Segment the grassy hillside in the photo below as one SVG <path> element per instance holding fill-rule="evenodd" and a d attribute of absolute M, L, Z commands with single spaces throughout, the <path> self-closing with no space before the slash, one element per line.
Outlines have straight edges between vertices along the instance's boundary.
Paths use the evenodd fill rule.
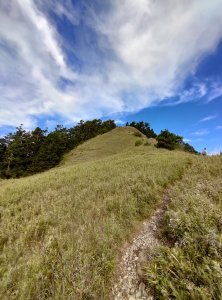
<path fill-rule="evenodd" d="M 81 162 L 97 160 L 111 155 L 118 154 L 124 151 L 130 150 L 130 149 L 134 148 L 135 143 L 138 139 L 144 142 L 148 140 L 145 136 L 141 134 L 141 138 L 134 135 L 140 132 L 136 128 L 128 126 L 129 127 L 118 127 L 107 133 L 96 137 L 84 143 L 73 150 L 65 156 L 63 161 L 60 165 L 66 165 L 75 164 Z"/>
<path fill-rule="evenodd" d="M 134 136 L 130 128 L 119 128 L 111 132 L 87 142 L 79 147 L 67 156 L 63 167 L 56 168 L 47 172 L 30 177 L 5 181 L 0 187 L 0 299 L 108 299 L 111 278 L 117 261 L 118 251 L 123 243 L 139 225 L 141 220 L 148 216 L 156 207 L 166 186 L 182 176 L 183 172 L 193 162 L 193 156 L 182 152 L 170 152 L 166 150 L 159 150 L 152 146 L 143 146 L 135 147 L 135 141 L 139 138 Z"/>
<path fill-rule="evenodd" d="M 191 168 L 185 174 L 182 180 L 175 186 L 171 190 L 170 195 L 172 200 L 167 214 L 165 220 L 162 237 L 168 241 L 167 246 L 155 250 L 157 254 L 147 269 L 147 279 L 149 283 L 153 288 L 157 299 L 222 299 L 222 218 L 221 214 L 222 208 L 222 156 L 217 157 L 198 157 Z"/>

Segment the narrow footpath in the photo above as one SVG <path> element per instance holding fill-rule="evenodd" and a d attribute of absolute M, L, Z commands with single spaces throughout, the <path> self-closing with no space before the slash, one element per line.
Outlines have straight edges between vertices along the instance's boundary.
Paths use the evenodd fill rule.
<path fill-rule="evenodd" d="M 162 220 L 168 204 L 170 199 L 169 198 L 168 192 L 166 189 L 162 202 L 151 218 L 143 222 L 142 229 L 132 241 L 132 242 L 123 248 L 121 252 L 122 254 L 120 260 L 118 269 L 116 273 L 116 279 L 112 288 L 112 298 L 115 300 L 140 300 L 145 299 L 150 300 L 154 299 L 150 292 L 144 283 L 143 267 L 145 263 L 149 260 L 150 256 L 153 251 L 160 243 L 157 237 L 157 230 Z"/>

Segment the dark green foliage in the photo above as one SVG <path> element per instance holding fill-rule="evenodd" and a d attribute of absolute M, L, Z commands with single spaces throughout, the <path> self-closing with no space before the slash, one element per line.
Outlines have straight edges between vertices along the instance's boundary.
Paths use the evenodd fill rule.
<path fill-rule="evenodd" d="M 139 146 L 143 144 L 143 141 L 141 140 L 136 140 L 135 145 L 135 146 Z"/>
<path fill-rule="evenodd" d="M 3 138 L 1 138 L 0 141 L 0 164 L 2 162 L 5 152 L 7 148 L 6 144 L 6 140 Z"/>
<path fill-rule="evenodd" d="M 151 129 L 149 123 L 141 121 L 142 122 L 136 122 L 132 121 L 134 122 L 128 123 L 127 121 L 126 126 L 131 126 L 137 129 L 149 138 L 156 138 L 156 135 L 153 129 Z"/>
<path fill-rule="evenodd" d="M 73 146 L 96 136 L 99 134 L 102 134 L 107 132 L 115 128 L 116 126 L 113 120 L 108 120 L 103 122 L 102 120 L 96 119 L 94 120 L 85 122 L 81 120 L 75 127 L 70 129 L 70 147 L 73 148 Z"/>
<path fill-rule="evenodd" d="M 182 146 L 183 150 L 187 152 L 193 153 L 194 154 L 198 154 L 198 151 L 195 150 L 193 146 L 192 146 L 188 143 L 184 143 L 183 141 Z"/>
<path fill-rule="evenodd" d="M 140 132 L 134 132 L 134 136 L 138 137 L 142 137 L 142 133 Z"/>
<path fill-rule="evenodd" d="M 22 127 L 22 125 L 20 125 L 14 134 L 11 133 L 7 136 L 5 138 L 6 149 L 2 158 L 1 165 L 1 176 L 7 178 L 14 177 L 18 177 L 26 175 L 27 171 L 32 163 L 33 159 L 38 152 L 44 137 L 45 131 L 42 131 L 38 126 L 34 131 L 30 132 L 26 132 Z"/>
<path fill-rule="evenodd" d="M 10 133 L 4 138 L 0 140 L 0 176 L 3 178 L 14 178 L 32 174 L 52 168 L 60 162 L 64 153 L 70 150 L 78 145 L 82 142 L 101 134 L 105 133 L 115 128 L 116 126 L 113 120 L 102 121 L 97 119 L 85 122 L 81 121 L 75 127 L 68 129 L 58 124 L 54 131 L 48 133 L 47 130 L 43 130 L 38 127 L 32 132 L 25 131 L 21 125 L 17 128 L 15 133 Z"/>
<path fill-rule="evenodd" d="M 157 143 L 156 147 L 161 148 L 165 148 L 169 150 L 173 150 L 179 145 L 183 142 L 183 138 L 182 137 L 170 132 L 167 130 L 162 130 L 160 134 L 156 137 L 158 143 Z"/>
<path fill-rule="evenodd" d="M 41 146 L 33 159 L 33 163 L 32 164 L 28 170 L 28 173 L 33 173 L 38 172 L 49 169 L 49 168 L 53 167 L 59 163 L 63 154 L 66 152 L 67 146 L 67 140 L 68 138 L 66 129 L 65 129 L 61 126 L 57 126 L 55 130 L 47 135 L 44 140 Z"/>
<path fill-rule="evenodd" d="M 22 125 L 16 128 L 16 133 L 10 133 L 5 137 L 0 139 L 0 177 L 5 178 L 14 178 L 28 175 L 47 170 L 55 166 L 61 161 L 63 154 L 69 151 L 83 142 L 100 134 L 105 133 L 115 128 L 116 126 L 113 120 L 103 121 L 99 119 L 93 119 L 95 120 L 85 122 L 81 120 L 76 126 L 68 129 L 58 124 L 53 132 L 47 133 L 49 132 L 38 127 L 34 130 L 30 132 L 23 129 Z M 192 153 L 197 153 L 193 147 L 183 142 L 181 137 L 169 132 L 168 130 L 163 130 L 157 137 L 157 147 L 161 147 L 173 150 L 178 146 Z M 149 138 L 152 137 L 156 137 L 156 135 L 147 122 L 133 122 L 125 125 L 136 127 L 140 132 L 135 132 L 135 136 L 142 136 L 141 132 Z M 135 146 L 139 146 L 142 142 L 137 140 Z"/>

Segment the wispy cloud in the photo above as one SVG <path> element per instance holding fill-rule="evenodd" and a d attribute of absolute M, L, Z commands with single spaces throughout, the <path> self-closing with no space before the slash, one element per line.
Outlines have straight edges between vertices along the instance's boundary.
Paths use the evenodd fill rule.
<path fill-rule="evenodd" d="M 199 130 L 198 130 L 194 132 L 191 133 L 196 136 L 201 136 L 208 135 L 209 134 L 209 130 L 207 129 L 201 129 Z"/>
<path fill-rule="evenodd" d="M 183 141 L 186 142 L 191 142 L 191 139 L 183 138 Z"/>
<path fill-rule="evenodd" d="M 208 116 L 198 121 L 198 123 L 206 122 L 214 119 L 217 118 L 217 115 L 212 115 Z"/>
<path fill-rule="evenodd" d="M 189 101 L 197 100 L 207 95 L 208 91 L 206 84 L 202 82 L 195 82 L 192 87 L 183 91 L 179 94 L 179 99 L 177 102 L 177 104 L 182 103 L 191 102 Z"/>
<path fill-rule="evenodd" d="M 114 121 L 116 122 L 115 123 L 118 125 L 123 125 L 127 123 L 122 120 L 118 119 Z"/>
<path fill-rule="evenodd" d="M 139 1 L 125 0 L 121 1 L 117 0 L 109 1 L 107 7 L 98 10 L 94 4 L 88 5 L 84 3 L 84 14 L 81 14 L 71 0 L 58 1 L 46 0 L 8 0 L 0 2 L 0 95 L 0 125 L 17 125 L 23 122 L 27 127 L 36 123 L 36 117 L 43 115 L 52 116 L 58 114 L 69 121 L 76 121 L 82 118 L 100 117 L 105 115 L 127 111 L 134 112 L 166 98 L 181 93 L 180 88 L 185 77 L 195 69 L 202 57 L 215 49 L 222 35 L 222 20 L 221 16 L 222 4 L 221 0 L 216 0 L 211 3 L 207 0 L 196 0 L 191 3 L 184 0 L 176 2 L 172 0 L 158 1 L 143 0 Z M 71 36 L 65 38 L 52 17 L 52 12 L 62 21 L 64 17 L 76 31 L 79 23 L 84 22 L 83 30 L 74 43 L 70 41 Z M 203 84 L 199 84 L 193 90 L 183 94 L 180 98 L 182 102 L 188 101 L 192 94 L 205 95 L 207 87 Z M 70 53 L 74 53 L 75 57 L 79 62 L 80 67 L 71 62 Z"/>
<path fill-rule="evenodd" d="M 220 125 L 215 128 L 218 130 L 222 129 L 222 125 Z"/>
<path fill-rule="evenodd" d="M 222 86 L 221 82 L 213 82 L 211 85 L 211 91 L 208 97 L 208 101 L 211 101 L 220 97 L 222 97 Z"/>
<path fill-rule="evenodd" d="M 57 0 L 58 1 L 50 0 L 36 0 L 35 2 L 38 6 L 38 7 L 44 11 L 52 10 L 56 15 L 62 19 L 62 18 L 66 18 L 73 26 L 78 25 L 80 21 L 80 12 L 75 8 L 77 7 L 74 8 L 72 0 L 61 0 L 63 1 Z"/>

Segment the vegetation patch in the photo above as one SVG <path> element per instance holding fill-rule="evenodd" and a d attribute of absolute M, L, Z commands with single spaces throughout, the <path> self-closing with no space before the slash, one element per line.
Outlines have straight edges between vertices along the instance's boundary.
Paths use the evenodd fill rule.
<path fill-rule="evenodd" d="M 117 263 L 118 251 L 144 218 L 148 217 L 156 208 L 165 187 L 179 178 L 194 157 L 180 151 L 170 152 L 151 146 L 147 148 L 134 146 L 135 139 L 131 127 L 114 130 L 104 135 L 91 140 L 80 146 L 81 152 L 78 148 L 67 157 L 64 165 L 46 172 L 32 176 L 18 179 L 10 179 L 0 186 L 0 210 L 1 214 L 0 243 L 0 299 L 7 299 L 109 299 L 110 282 Z M 106 140 L 105 146 L 101 149 L 102 140 Z M 123 137 L 120 144 L 119 137 L 122 133 Z M 98 160 L 101 152 L 103 158 Z M 84 157 L 82 161 L 80 151 Z M 78 159 L 77 164 L 74 153 Z"/>
<path fill-rule="evenodd" d="M 134 136 L 138 137 L 142 137 L 142 133 L 138 131 L 136 131 L 135 133 L 134 131 Z"/>
<path fill-rule="evenodd" d="M 149 123 L 141 121 L 140 122 L 136 122 L 132 121 L 134 122 L 128 123 L 127 121 L 126 126 L 130 126 L 136 128 L 140 132 L 149 138 L 155 138 L 157 136 L 153 129 L 151 128 Z"/>
<path fill-rule="evenodd" d="M 222 204 L 222 156 L 218 157 L 198 157 L 190 170 L 185 175 L 181 181 L 171 190 L 170 195 L 172 201 L 166 216 L 162 234 L 171 246 L 164 246 L 156 250 L 156 255 L 147 267 L 147 281 L 153 289 L 155 296 L 159 299 L 222 299 L 222 220 L 221 216 Z"/>
<path fill-rule="evenodd" d="M 116 127 L 116 126 L 113 120 L 104 121 L 95 119 L 91 121 L 81 121 L 74 127 L 68 129 L 58 124 L 53 132 L 49 132 L 38 127 L 34 130 L 30 132 L 23 129 L 22 125 L 17 128 L 15 133 L 10 133 L 3 138 L 0 138 L 0 177 L 5 178 L 18 178 L 23 176 L 30 175 L 47 170 L 57 165 L 61 160 L 64 154 L 85 141 L 92 138 L 110 131 Z"/>
<path fill-rule="evenodd" d="M 150 146 L 152 144 L 148 141 L 147 140 L 144 144 L 144 146 Z"/>
<path fill-rule="evenodd" d="M 135 145 L 135 146 L 139 146 L 143 144 L 143 140 L 140 139 L 136 140 Z"/>

